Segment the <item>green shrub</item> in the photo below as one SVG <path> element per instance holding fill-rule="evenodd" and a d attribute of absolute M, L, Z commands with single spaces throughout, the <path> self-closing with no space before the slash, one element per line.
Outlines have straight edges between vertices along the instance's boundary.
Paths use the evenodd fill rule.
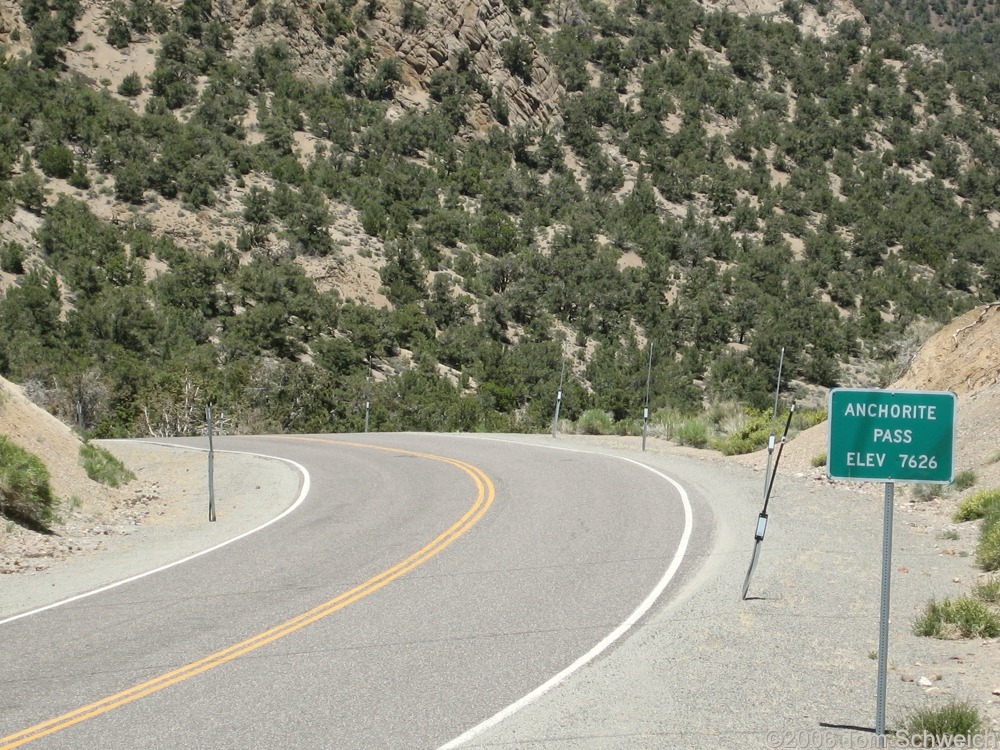
<path fill-rule="evenodd" d="M 0 249 L 0 270 L 5 272 L 19 275 L 25 273 L 25 261 L 27 257 L 25 249 L 19 242 L 11 241 L 4 244 Z"/>
<path fill-rule="evenodd" d="M 827 419 L 827 413 L 825 409 L 799 409 L 797 408 L 793 417 L 791 425 L 791 429 L 797 431 L 801 431 L 812 427 L 819 424 Z"/>
<path fill-rule="evenodd" d="M 787 411 L 774 420 L 769 412 L 763 411 L 750 411 L 741 425 L 730 434 L 717 440 L 715 446 L 719 450 L 725 455 L 733 455 L 749 453 L 766 448 L 771 434 L 776 434 L 776 440 L 780 440 L 787 417 Z M 803 424 L 808 425 L 810 421 L 825 412 L 811 412 Z M 794 416 L 793 423 L 798 419 Z"/>
<path fill-rule="evenodd" d="M 982 601 L 993 604 L 1000 604 L 1000 577 L 996 576 L 991 576 L 985 580 L 979 582 L 973 590 L 973 595 Z"/>
<path fill-rule="evenodd" d="M 827 461 L 827 455 L 825 452 L 816 455 L 812 457 L 811 462 L 811 466 L 817 468 L 826 465 Z"/>
<path fill-rule="evenodd" d="M 142 93 L 143 85 L 139 74 L 133 71 L 127 74 L 122 80 L 118 87 L 117 91 L 121 96 L 130 97 L 135 97 Z"/>
<path fill-rule="evenodd" d="M 81 446 L 80 451 L 80 461 L 89 478 L 102 484 L 112 487 L 116 487 L 134 480 L 135 476 L 120 460 L 105 449 L 88 443 Z"/>
<path fill-rule="evenodd" d="M 584 434 L 599 435 L 611 434 L 613 427 L 613 421 L 610 415 L 603 411 L 597 409 L 594 409 L 583 412 L 577 421 L 576 426 L 577 432 Z"/>
<path fill-rule="evenodd" d="M 147 177 L 145 167 L 134 159 L 120 166 L 115 172 L 115 196 L 120 201 L 135 204 L 140 204 L 144 202 L 144 195 L 147 183 Z"/>
<path fill-rule="evenodd" d="M 77 161 L 74 167 L 74 171 L 67 180 L 72 187 L 83 190 L 89 189 L 91 182 L 86 170 L 85 164 L 81 161 Z"/>
<path fill-rule="evenodd" d="M 642 421 L 633 419 L 624 419 L 614 423 L 614 434 L 621 436 L 640 436 L 642 433 Z"/>
<path fill-rule="evenodd" d="M 250 28 L 256 28 L 264 24 L 267 19 L 267 12 L 263 3 L 259 3 L 255 5 L 254 4 L 248 24 Z"/>
<path fill-rule="evenodd" d="M 131 42 L 131 31 L 127 22 L 124 18 L 116 17 L 109 22 L 106 38 L 107 43 L 116 49 L 123 49 L 129 46 Z"/>
<path fill-rule="evenodd" d="M 766 440 L 763 445 L 757 440 L 752 437 L 743 437 L 732 435 L 727 438 L 715 441 L 715 446 L 719 451 L 728 456 L 751 453 L 766 446 Z"/>
<path fill-rule="evenodd" d="M 404 0 L 402 8 L 401 23 L 402 28 L 407 31 L 411 31 L 420 30 L 426 27 L 428 20 L 427 10 L 415 4 L 414 0 Z"/>
<path fill-rule="evenodd" d="M 72 175 L 75 163 L 74 156 L 71 150 L 62 144 L 53 144 L 46 147 L 39 152 L 37 159 L 39 167 L 46 176 L 63 179 L 67 179 Z"/>
<path fill-rule="evenodd" d="M 525 37 L 515 36 L 500 44 L 500 51 L 504 66 L 511 74 L 520 78 L 527 84 L 531 83 L 532 72 L 531 68 L 533 52 L 531 43 Z"/>
<path fill-rule="evenodd" d="M 959 505 L 954 515 L 954 520 L 960 522 L 983 518 L 991 507 L 1000 507 L 1000 488 L 981 490 L 964 499 Z"/>
<path fill-rule="evenodd" d="M 982 527 L 982 535 L 977 548 L 976 557 L 977 564 L 986 571 L 1000 571 L 1000 511 L 987 516 L 987 520 Z"/>
<path fill-rule="evenodd" d="M 674 438 L 679 444 L 699 448 L 703 448 L 708 444 L 709 438 L 709 429 L 708 424 L 704 419 L 695 417 L 684 420 L 676 429 Z"/>
<path fill-rule="evenodd" d="M 650 416 L 650 433 L 662 438 L 669 440 L 673 440 L 679 425 L 683 422 L 685 418 L 681 413 L 674 409 L 658 409 Z"/>
<path fill-rule="evenodd" d="M 944 639 L 960 637 L 965 638 L 979 637 L 984 638 L 992 638 L 1000 635 L 1000 620 L 984 602 L 978 599 L 963 596 L 955 600 L 947 599 L 940 603 L 933 601 L 929 602 L 924 612 L 914 623 L 913 631 L 914 635 Z"/>
<path fill-rule="evenodd" d="M 959 490 L 966 490 L 976 484 L 977 476 L 975 472 L 971 470 L 963 470 L 957 474 L 954 480 L 955 487 Z"/>
<path fill-rule="evenodd" d="M 733 455 L 749 453 L 758 450 L 767 446 L 769 437 L 772 431 L 772 423 L 768 415 L 762 412 L 756 412 L 748 416 L 743 425 L 729 435 L 717 440 L 716 447 L 725 455 Z"/>
<path fill-rule="evenodd" d="M 706 416 L 715 433 L 722 435 L 728 435 L 742 428 L 748 420 L 748 415 L 745 407 L 736 402 L 728 401 L 713 402 L 708 408 Z"/>
<path fill-rule="evenodd" d="M 911 490 L 914 497 L 917 501 L 924 502 L 928 502 L 942 496 L 944 492 L 943 484 L 913 484 Z"/>
<path fill-rule="evenodd" d="M 4 437 L 0 437 L 0 514 L 35 530 L 45 530 L 54 519 L 58 501 L 51 488 L 48 469 L 40 459 Z"/>
<path fill-rule="evenodd" d="M 910 738 L 921 738 L 928 735 L 934 739 L 929 741 L 928 746 L 948 746 L 952 738 L 963 737 L 968 738 L 982 731 L 983 722 L 978 709 L 968 703 L 953 700 L 946 705 L 936 708 L 929 707 L 918 710 L 902 721 L 900 731 L 903 736 Z"/>

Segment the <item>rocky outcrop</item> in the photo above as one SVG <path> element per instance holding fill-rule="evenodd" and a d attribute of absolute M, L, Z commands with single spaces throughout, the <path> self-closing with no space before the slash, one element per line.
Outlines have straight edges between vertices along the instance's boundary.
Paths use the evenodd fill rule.
<path fill-rule="evenodd" d="M 9 7 L 0 5 L 0 40 L 8 41 L 10 33 L 18 26 L 14 15 L 14 11 Z"/>
<path fill-rule="evenodd" d="M 557 101 L 561 91 L 553 66 L 543 54 L 533 48 L 529 76 L 515 77 L 504 66 L 502 55 L 503 44 L 520 35 L 516 18 L 501 0 L 418 0 L 415 5 L 421 17 L 421 23 L 404 29 L 402 1 L 380 2 L 371 20 L 355 13 L 353 30 L 330 43 L 323 38 L 319 2 L 299 3 L 293 7 L 299 18 L 290 31 L 281 21 L 269 17 L 261 24 L 251 25 L 252 6 L 245 0 L 236 0 L 227 4 L 225 21 L 234 31 L 234 51 L 241 55 L 250 53 L 258 46 L 282 39 L 296 56 L 301 75 L 315 80 L 332 78 L 338 74 L 350 51 L 350 45 L 359 42 L 373 47 L 374 55 L 365 65 L 367 75 L 371 75 L 382 58 L 395 57 L 401 64 L 404 90 L 400 99 L 415 107 L 426 101 L 430 78 L 439 69 L 458 70 L 460 56 L 467 56 L 468 64 L 508 100 L 510 124 L 546 125 L 557 119 Z M 490 121 L 484 101 L 478 101 L 477 114 L 469 119 L 486 127 Z"/>
<path fill-rule="evenodd" d="M 410 85 L 425 91 L 431 75 L 438 69 L 458 69 L 460 55 L 469 54 L 471 67 L 504 94 L 509 103 L 511 124 L 544 124 L 554 120 L 560 88 L 552 67 L 548 60 L 536 50 L 531 58 L 529 83 L 513 75 L 503 66 L 502 45 L 519 35 L 515 19 L 502 0 L 441 0 L 425 6 L 426 24 L 420 29 L 404 30 L 400 21 L 402 10 L 387 3 L 367 31 L 378 45 L 383 55 L 396 55 L 404 65 L 404 78 Z"/>

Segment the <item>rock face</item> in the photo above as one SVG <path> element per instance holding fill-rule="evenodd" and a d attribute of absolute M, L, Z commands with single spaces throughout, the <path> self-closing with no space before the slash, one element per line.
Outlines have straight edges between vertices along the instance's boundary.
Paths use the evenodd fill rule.
<path fill-rule="evenodd" d="M 251 24 L 253 6 L 246 0 L 236 0 L 225 5 L 223 19 L 234 31 L 234 51 L 239 55 L 250 54 L 257 46 L 283 40 L 296 56 L 301 74 L 313 80 L 329 79 L 339 74 L 343 64 L 356 43 L 371 45 L 374 55 L 364 63 L 364 74 L 372 75 L 380 59 L 395 57 L 400 63 L 404 90 L 402 98 L 415 107 L 426 101 L 431 75 L 438 70 L 458 70 L 460 56 L 465 56 L 470 67 L 507 98 L 510 125 L 546 125 L 556 118 L 556 105 L 561 89 L 549 60 L 531 45 L 530 76 L 515 77 L 503 65 L 502 46 L 519 35 L 516 18 L 501 0 L 417 0 L 408 12 L 420 14 L 418 23 L 404 24 L 404 4 L 399 0 L 379 3 L 370 19 L 355 12 L 352 31 L 330 40 L 323 34 L 322 2 L 296 3 L 297 19 L 292 29 L 270 18 L 259 24 Z M 479 101 L 468 119 L 483 128 L 493 122 L 484 101 Z"/>
<path fill-rule="evenodd" d="M 510 125 L 545 126 L 558 120 L 557 101 L 563 92 L 551 63 L 518 28 L 518 18 L 502 0 L 388 0 L 367 6 L 360 2 L 344 17 L 340 35 L 330 35 L 327 11 L 332 4 L 316 0 L 301 0 L 261 14 L 262 3 L 252 0 L 230 0 L 215 4 L 215 14 L 233 31 L 233 51 L 239 56 L 249 55 L 259 46 L 281 41 L 294 53 L 301 74 L 314 80 L 327 80 L 339 74 L 344 62 L 358 44 L 370 46 L 374 55 L 364 63 L 364 73 L 372 75 L 381 59 L 395 57 L 401 64 L 406 106 L 421 106 L 426 100 L 431 74 L 440 69 L 458 70 L 460 56 L 508 102 Z M 845 20 L 864 20 L 848 0 L 831 0 L 821 16 L 814 5 L 803 4 L 799 24 L 805 32 L 827 37 Z M 783 15 L 781 0 L 700 0 L 707 11 L 727 11 L 740 15 Z M 518 36 L 532 49 L 527 75 L 515 76 L 503 65 L 503 46 Z M 586 24 L 588 18 L 576 0 L 554 0 L 548 15 L 562 24 Z M 20 25 L 20 5 L 9 0 L 0 0 L 0 43 L 11 44 L 11 32 Z M 80 0 L 82 15 L 99 20 L 98 27 L 103 29 L 110 6 L 105 0 Z M 488 106 L 482 99 L 475 103 L 468 121 L 483 130 L 494 122 Z M 172 13 L 178 13 L 183 0 L 162 0 Z M 405 23 L 406 14 L 420 21 Z M 139 46 L 151 40 L 136 41 Z"/>
<path fill-rule="evenodd" d="M 469 53 L 471 67 L 482 76 L 496 85 L 508 99 L 511 124 L 544 124 L 554 119 L 556 100 L 561 91 L 549 61 L 535 50 L 530 65 L 530 83 L 512 75 L 504 66 L 502 60 L 502 46 L 519 35 L 514 18 L 502 0 L 439 0 L 428 7 L 426 24 L 421 29 L 406 31 L 398 20 L 402 11 L 387 3 L 372 26 L 373 37 L 384 55 L 396 54 L 405 65 L 404 81 L 425 91 L 430 75 L 437 69 L 458 70 L 460 54 Z"/>
<path fill-rule="evenodd" d="M 1000 357 L 1000 305 L 995 303 L 975 308 L 951 322 L 923 346 L 910 364 L 908 371 L 893 387 L 901 389 L 930 390 L 950 390 L 962 395 L 997 386 L 1000 381 L 996 363 Z"/>

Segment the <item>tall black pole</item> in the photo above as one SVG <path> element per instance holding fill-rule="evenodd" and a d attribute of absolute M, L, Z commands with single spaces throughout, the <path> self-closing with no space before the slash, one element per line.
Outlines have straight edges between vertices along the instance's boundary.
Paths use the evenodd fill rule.
<path fill-rule="evenodd" d="M 772 429 L 769 437 L 767 465 L 765 473 L 764 493 L 765 497 L 765 506 L 771 474 L 771 463 L 775 447 L 775 439 L 776 435 L 774 422 L 777 418 L 781 385 L 781 380 L 785 348 L 781 347 L 778 372 L 772 421 Z"/>
<path fill-rule="evenodd" d="M 777 418 L 784 354 L 786 350 L 782 347 L 780 356 L 771 433 L 768 442 L 768 450 L 767 467 L 764 479 L 764 498 L 763 509 L 759 515 L 755 532 L 755 541 L 751 561 L 744 582 L 741 599 L 746 599 L 750 583 L 759 558 L 760 548 L 765 535 L 768 517 L 767 510 L 770 496 L 781 455 L 787 437 L 795 407 L 794 401 L 792 402 L 777 455 L 772 466 L 772 459 L 775 447 L 775 434 L 773 421 Z"/>

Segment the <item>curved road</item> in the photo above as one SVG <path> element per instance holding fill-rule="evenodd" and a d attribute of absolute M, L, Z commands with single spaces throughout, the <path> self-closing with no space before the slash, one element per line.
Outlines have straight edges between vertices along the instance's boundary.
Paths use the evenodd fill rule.
<path fill-rule="evenodd" d="M 190 562 L 106 592 L 0 626 L 4 649 L 0 671 L 0 750 L 16 747 L 119 750 L 146 748 L 295 748 L 407 750 L 441 747 L 537 688 L 598 644 L 630 617 L 678 562 L 676 551 L 691 533 L 681 492 L 661 474 L 614 457 L 466 436 L 401 434 L 217 439 L 216 449 L 251 451 L 293 459 L 309 470 L 312 490 L 301 507 L 264 531 Z"/>

